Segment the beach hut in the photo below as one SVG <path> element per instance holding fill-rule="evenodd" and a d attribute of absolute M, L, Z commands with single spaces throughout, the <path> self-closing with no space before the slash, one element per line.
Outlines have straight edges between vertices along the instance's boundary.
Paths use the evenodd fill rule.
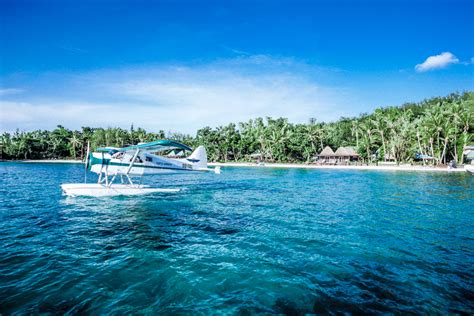
<path fill-rule="evenodd" d="M 359 155 L 353 147 L 345 147 L 348 153 L 352 159 L 358 160 L 359 156 Z"/>
<path fill-rule="evenodd" d="M 335 158 L 337 163 L 348 163 L 352 161 L 358 160 L 359 156 L 354 149 L 355 148 L 349 147 L 340 147 L 336 150 L 335 154 Z"/>
<path fill-rule="evenodd" d="M 317 157 L 317 161 L 320 163 L 336 164 L 336 156 L 333 150 L 328 146 L 326 146 Z"/>

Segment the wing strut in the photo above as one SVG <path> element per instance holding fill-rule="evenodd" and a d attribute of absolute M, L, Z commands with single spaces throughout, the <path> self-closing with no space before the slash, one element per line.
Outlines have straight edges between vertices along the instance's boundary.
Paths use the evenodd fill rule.
<path fill-rule="evenodd" d="M 130 172 L 135 162 L 135 160 L 137 157 L 140 151 L 140 149 L 137 149 L 135 153 L 127 170 L 126 174 L 127 176 Z"/>
<path fill-rule="evenodd" d="M 133 167 L 136 159 L 140 151 L 140 150 L 138 147 L 137 149 L 131 160 L 126 172 L 124 175 L 128 180 L 131 185 L 133 185 L 133 183 L 130 177 L 129 178 L 129 174 Z M 108 181 L 108 177 L 106 174 L 106 185 L 107 187 L 111 187 L 118 173 L 116 171 L 115 175 L 113 175 L 110 181 Z M 123 174 L 121 174 L 120 173 L 121 179 Z M 123 183 L 123 178 L 122 181 Z"/>

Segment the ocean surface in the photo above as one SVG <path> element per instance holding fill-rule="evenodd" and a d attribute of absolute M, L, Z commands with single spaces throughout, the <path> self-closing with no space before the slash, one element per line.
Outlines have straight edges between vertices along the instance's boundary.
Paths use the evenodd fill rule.
<path fill-rule="evenodd" d="M 453 314 L 474 312 L 474 177 L 466 173 L 444 174 L 431 172 L 312 170 L 249 168 L 223 168 L 222 174 L 176 174 L 149 178 L 150 182 L 161 187 L 182 188 L 183 192 L 138 197 L 94 198 L 68 198 L 62 195 L 59 184 L 84 181 L 84 170 L 82 165 L 0 163 L 0 314 L 65 313 L 216 314 L 263 314 L 392 313 Z M 97 179 L 89 173 L 89 181 Z"/>

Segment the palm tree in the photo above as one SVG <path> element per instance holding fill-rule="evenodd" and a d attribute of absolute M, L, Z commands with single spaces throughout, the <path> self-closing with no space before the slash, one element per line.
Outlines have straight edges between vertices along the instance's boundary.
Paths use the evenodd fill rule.
<path fill-rule="evenodd" d="M 80 132 L 74 131 L 73 130 L 72 135 L 70 138 L 71 152 L 74 159 L 76 158 L 76 147 L 80 145 L 81 145 L 81 139 L 79 133 Z"/>
<path fill-rule="evenodd" d="M 139 127 L 135 133 L 136 137 L 140 143 L 141 142 L 145 142 L 146 140 L 146 131 L 144 129 L 140 128 Z"/>
<path fill-rule="evenodd" d="M 316 154 L 318 151 L 318 143 L 321 139 L 320 130 L 319 126 L 314 123 L 315 124 L 309 124 L 307 127 L 307 133 L 309 141 L 311 145 L 312 151 Z"/>
<path fill-rule="evenodd" d="M 286 122 L 283 126 L 279 127 L 273 127 L 270 134 L 269 138 L 271 146 L 270 145 L 272 159 L 276 158 L 279 160 L 286 160 L 285 149 L 287 143 L 291 136 L 288 128 L 288 124 Z"/>
<path fill-rule="evenodd" d="M 266 148 L 267 138 L 266 131 L 266 127 L 264 123 L 262 118 L 257 118 L 254 123 L 254 129 L 255 137 L 258 142 L 260 145 L 260 152 L 263 156 L 264 157 L 267 153 Z"/>
<path fill-rule="evenodd" d="M 429 140 L 431 152 L 431 156 L 436 159 L 437 162 L 440 163 L 441 152 L 440 147 L 441 132 L 443 131 L 442 127 L 444 124 L 444 119 L 442 111 L 440 104 L 435 105 L 435 106 L 428 108 L 424 115 L 425 115 L 425 122 L 429 136 Z"/>
<path fill-rule="evenodd" d="M 370 121 L 366 121 L 361 124 L 361 128 L 363 132 L 361 142 L 362 140 L 362 145 L 365 147 L 367 163 L 371 160 L 371 156 L 372 156 L 371 152 L 372 138 L 373 137 L 372 132 L 372 127 Z"/>
<path fill-rule="evenodd" d="M 386 116 L 381 109 L 376 109 L 374 113 L 373 118 L 371 122 L 374 127 L 374 131 L 378 133 L 379 134 L 381 139 L 383 152 L 382 159 L 385 161 L 387 150 L 386 151 L 385 135 L 385 131 L 387 127 L 386 122 Z"/>
<path fill-rule="evenodd" d="M 446 154 L 447 148 L 450 141 L 450 140 L 454 139 L 457 130 L 454 122 L 447 119 L 444 123 L 443 128 L 443 135 L 444 133 L 443 142 L 443 147 L 441 155 L 439 161 L 444 163 L 445 165 L 447 161 Z"/>
<path fill-rule="evenodd" d="M 356 119 L 355 118 L 352 122 L 351 127 L 351 136 L 356 138 L 356 148 L 359 148 L 359 135 L 361 131 L 360 124 L 359 126 L 359 121 Z"/>
<path fill-rule="evenodd" d="M 457 130 L 454 136 L 454 156 L 456 161 L 460 163 L 462 162 L 462 155 L 458 155 L 458 147 L 457 142 L 458 138 L 458 134 L 460 134 L 459 137 L 462 138 L 462 142 L 459 145 L 461 152 L 470 140 L 473 135 L 468 133 L 472 127 L 474 119 L 474 98 L 470 98 L 466 100 L 462 100 L 458 102 L 452 103 L 450 110 L 453 118 L 453 122 L 456 124 Z"/>
<path fill-rule="evenodd" d="M 418 149 L 419 153 L 423 156 L 422 160 L 424 166 L 425 164 L 425 159 L 426 151 L 424 145 L 423 147 L 422 135 L 427 134 L 424 131 L 425 128 L 423 119 L 424 118 L 420 117 L 414 121 L 414 127 L 416 131 L 415 133 L 417 141 Z"/>
<path fill-rule="evenodd" d="M 411 155 L 411 149 L 413 142 L 412 140 L 415 133 L 414 130 L 414 125 L 411 121 L 411 114 L 410 109 L 398 117 L 394 124 L 395 127 L 392 134 L 391 141 L 391 145 L 395 160 L 398 164 L 402 161 L 409 159 Z"/>
<path fill-rule="evenodd" d="M 8 159 L 13 157 L 14 155 L 13 151 L 12 150 L 13 148 L 11 135 L 9 133 L 5 132 L 4 132 L 1 137 L 1 159 Z"/>

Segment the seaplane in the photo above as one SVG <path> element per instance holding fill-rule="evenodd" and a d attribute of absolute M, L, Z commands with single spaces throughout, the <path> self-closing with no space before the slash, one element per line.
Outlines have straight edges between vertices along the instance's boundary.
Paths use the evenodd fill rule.
<path fill-rule="evenodd" d="M 153 193 L 172 193 L 180 191 L 174 188 L 158 188 L 141 184 L 141 177 L 176 172 L 213 172 L 220 175 L 220 168 L 207 168 L 207 154 L 204 146 L 197 147 L 194 151 L 188 146 L 172 140 L 158 140 L 153 142 L 143 143 L 122 148 L 112 147 L 99 148 L 91 153 L 88 145 L 85 163 L 85 183 L 67 183 L 61 185 L 63 193 L 68 196 L 93 196 L 97 197 L 125 195 L 141 195 Z M 87 183 L 87 170 L 98 175 L 98 183 Z M 184 154 L 188 152 L 192 152 L 188 157 Z M 140 181 L 136 181 L 136 177 L 140 177 Z"/>

